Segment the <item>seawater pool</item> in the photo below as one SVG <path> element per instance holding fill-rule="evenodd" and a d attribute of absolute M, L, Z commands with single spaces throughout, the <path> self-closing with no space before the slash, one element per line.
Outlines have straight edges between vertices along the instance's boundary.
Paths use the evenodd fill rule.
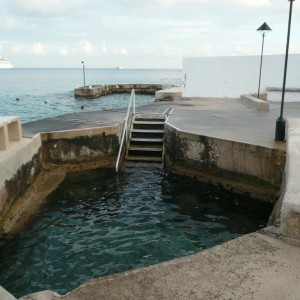
<path fill-rule="evenodd" d="M 145 266 L 195 253 L 247 233 L 255 231 L 265 226 L 272 207 L 269 203 L 261 202 L 236 193 L 182 176 L 170 174 L 154 167 L 145 168 L 126 168 L 117 175 L 113 169 L 102 169 L 69 174 L 56 191 L 49 196 L 47 203 L 27 230 L 11 239 L 0 241 L 0 284 L 17 297 L 38 291 L 48 289 L 64 294 L 89 279 Z"/>

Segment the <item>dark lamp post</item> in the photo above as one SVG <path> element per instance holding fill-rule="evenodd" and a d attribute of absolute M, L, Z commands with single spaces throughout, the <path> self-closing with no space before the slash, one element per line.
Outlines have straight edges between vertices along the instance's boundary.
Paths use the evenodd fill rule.
<path fill-rule="evenodd" d="M 289 49 L 290 31 L 291 23 L 293 0 L 287 0 L 290 1 L 289 17 L 288 24 L 287 42 L 286 47 L 285 62 L 284 71 L 283 82 L 282 93 L 281 106 L 280 115 L 276 122 L 275 140 L 278 141 L 284 141 L 285 139 L 285 127 L 286 121 L 283 117 L 283 112 L 285 93 L 286 79 L 287 71 L 288 57 Z"/>
<path fill-rule="evenodd" d="M 259 81 L 257 97 L 259 98 L 260 94 L 260 87 L 261 79 L 262 63 L 263 58 L 264 42 L 265 34 L 269 31 L 271 31 L 271 29 L 267 24 L 265 21 L 257 30 L 258 31 L 262 33 L 262 38 L 263 36 L 262 42 L 261 57 L 260 66 L 259 77 Z"/>
<path fill-rule="evenodd" d="M 84 61 L 81 61 L 81 62 L 83 65 L 83 74 L 84 88 L 85 86 L 85 68 Z"/>

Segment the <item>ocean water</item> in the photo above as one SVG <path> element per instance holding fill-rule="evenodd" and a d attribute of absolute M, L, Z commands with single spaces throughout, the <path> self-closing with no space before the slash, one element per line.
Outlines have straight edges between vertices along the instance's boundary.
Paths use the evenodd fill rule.
<path fill-rule="evenodd" d="M 20 116 L 23 123 L 72 112 L 81 112 L 81 106 L 84 105 L 84 111 L 90 111 L 120 108 L 127 107 L 130 95 L 126 94 L 120 94 L 110 95 L 91 100 L 74 97 L 74 90 L 76 87 L 83 86 L 83 70 L 79 68 L 77 69 L 20 69 L 17 68 L 13 69 L 0 70 L 0 116 L 16 115 Z M 165 70 L 159 69 L 89 69 L 87 68 L 85 72 L 86 78 L 86 85 L 105 84 L 147 83 L 170 84 L 181 85 L 182 70 L 174 69 Z M 137 95 L 136 100 L 136 106 L 150 103 L 154 101 L 154 96 L 144 95 Z"/>
<path fill-rule="evenodd" d="M 161 262 L 195 253 L 266 226 L 272 206 L 268 203 L 255 200 L 248 197 L 182 176 L 170 174 L 154 167 L 149 166 L 145 168 L 125 168 L 117 174 L 114 169 L 94 170 L 69 174 L 59 187 L 47 198 L 47 203 L 31 225 L 22 233 L 8 240 L 0 240 L 0 257 L 5 257 L 0 263 L 0 284 L 17 297 L 41 290 L 50 289 L 63 295 L 89 279 L 120 272 Z"/>

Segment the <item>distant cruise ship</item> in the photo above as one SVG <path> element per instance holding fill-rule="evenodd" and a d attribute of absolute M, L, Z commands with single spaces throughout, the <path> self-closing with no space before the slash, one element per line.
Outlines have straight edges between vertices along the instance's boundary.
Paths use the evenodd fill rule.
<path fill-rule="evenodd" d="M 7 59 L 0 57 L 0 69 L 9 68 L 13 68 L 13 66 Z"/>

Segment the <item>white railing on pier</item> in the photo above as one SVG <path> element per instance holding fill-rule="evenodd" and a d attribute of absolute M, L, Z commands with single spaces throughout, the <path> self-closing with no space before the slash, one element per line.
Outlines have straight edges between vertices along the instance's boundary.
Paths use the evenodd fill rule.
<path fill-rule="evenodd" d="M 118 172 L 119 163 L 121 156 L 123 148 L 124 142 L 125 141 L 127 145 L 128 137 L 128 121 L 130 116 L 131 106 L 133 111 L 132 114 L 135 115 L 135 93 L 134 89 L 132 89 L 129 103 L 126 116 L 124 120 L 124 125 L 122 133 L 120 146 L 117 159 L 116 166 L 116 172 Z"/>

